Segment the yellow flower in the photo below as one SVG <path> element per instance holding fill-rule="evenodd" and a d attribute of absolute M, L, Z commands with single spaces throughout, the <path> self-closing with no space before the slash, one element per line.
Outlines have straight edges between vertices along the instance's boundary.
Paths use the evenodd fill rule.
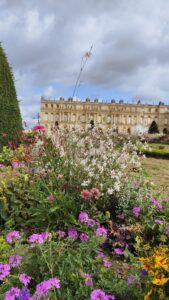
<path fill-rule="evenodd" d="M 165 235 L 161 235 L 161 237 L 160 237 L 162 242 L 166 242 L 166 236 Z"/>
<path fill-rule="evenodd" d="M 167 271 L 169 271 L 169 259 L 166 258 L 162 256 L 156 256 L 155 259 L 155 268 L 161 268 Z"/>
<path fill-rule="evenodd" d="M 169 278 L 165 278 L 163 274 L 159 274 L 157 271 L 155 277 L 152 281 L 153 284 L 157 285 L 161 286 L 159 285 L 164 285 L 166 282 L 167 284 L 167 282 L 169 279 Z"/>
<path fill-rule="evenodd" d="M 152 293 L 152 289 L 144 296 L 144 300 L 149 300 Z"/>

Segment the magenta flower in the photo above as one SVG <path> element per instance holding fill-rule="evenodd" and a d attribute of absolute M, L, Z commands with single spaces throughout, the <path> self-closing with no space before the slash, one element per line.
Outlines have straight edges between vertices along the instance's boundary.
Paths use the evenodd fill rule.
<path fill-rule="evenodd" d="M 95 232 L 97 236 L 103 236 L 107 237 L 107 229 L 103 227 L 98 227 Z"/>
<path fill-rule="evenodd" d="M 120 248 L 116 248 L 115 247 L 114 252 L 119 255 L 124 255 L 124 251 Z"/>
<path fill-rule="evenodd" d="M 86 222 L 89 227 L 93 227 L 98 223 L 96 221 L 92 219 L 88 219 Z"/>
<path fill-rule="evenodd" d="M 11 269 L 9 264 L 0 264 L 0 280 L 2 280 L 10 274 L 10 269 Z"/>
<path fill-rule="evenodd" d="M 157 219 L 154 221 L 155 223 L 160 225 L 164 224 L 164 221 Z"/>
<path fill-rule="evenodd" d="M 132 276 L 128 276 L 127 281 L 128 286 L 129 285 L 133 283 L 134 277 Z"/>
<path fill-rule="evenodd" d="M 99 289 L 92 291 L 90 295 L 90 300 L 105 300 L 106 296 L 105 292 Z"/>
<path fill-rule="evenodd" d="M 9 263 L 11 267 L 17 267 L 21 264 L 22 258 L 22 257 L 18 255 L 14 255 L 14 256 L 9 257 Z"/>
<path fill-rule="evenodd" d="M 71 238 L 77 238 L 77 234 L 78 235 L 76 230 L 72 228 L 68 228 L 68 236 Z"/>
<path fill-rule="evenodd" d="M 66 235 L 65 231 L 59 230 L 55 233 L 61 238 L 61 237 L 65 237 Z"/>
<path fill-rule="evenodd" d="M 111 263 L 110 261 L 106 260 L 104 260 L 104 265 L 106 268 L 110 268 L 112 264 Z"/>
<path fill-rule="evenodd" d="M 14 161 L 13 163 L 12 161 L 12 166 L 13 168 L 21 166 L 20 165 L 20 163 L 16 161 Z"/>
<path fill-rule="evenodd" d="M 22 273 L 24 274 L 20 274 L 19 278 L 20 282 L 24 284 L 26 286 L 29 284 L 32 278 L 33 277 L 26 275 L 28 274 Z"/>
<path fill-rule="evenodd" d="M 141 210 L 140 207 L 134 207 L 132 211 L 134 215 L 135 218 L 138 218 Z"/>
<path fill-rule="evenodd" d="M 4 300 L 14 300 L 19 296 L 20 290 L 18 288 L 12 287 L 6 292 Z"/>
<path fill-rule="evenodd" d="M 105 258 L 105 256 L 103 252 L 97 251 L 99 252 L 97 252 L 99 257 L 103 259 Z"/>
<path fill-rule="evenodd" d="M 113 295 L 106 295 L 105 300 L 116 300 L 115 296 Z"/>
<path fill-rule="evenodd" d="M 54 288 L 58 288 L 56 289 L 60 288 L 60 280 L 56 277 L 54 278 L 52 278 L 48 280 L 46 280 L 40 283 L 36 286 L 36 291 L 39 293 L 44 293 L 46 295 L 50 289 Z"/>
<path fill-rule="evenodd" d="M 9 232 L 6 236 L 6 239 L 9 244 L 10 242 L 10 244 L 19 239 L 20 239 L 20 235 L 19 231 L 11 231 L 13 232 Z"/>
<path fill-rule="evenodd" d="M 83 241 L 87 241 L 89 237 L 88 236 L 87 234 L 83 233 L 81 233 L 80 236 L 80 240 Z"/>
<path fill-rule="evenodd" d="M 78 219 L 81 223 L 82 222 L 86 223 L 88 221 L 89 217 L 87 213 L 85 212 L 81 212 L 79 215 Z"/>
<path fill-rule="evenodd" d="M 165 227 L 165 230 L 164 231 L 166 235 L 169 235 L 169 227 Z"/>
<path fill-rule="evenodd" d="M 88 286 L 93 286 L 93 284 L 92 275 L 90 273 L 86 273 L 85 276 L 85 285 Z"/>
<path fill-rule="evenodd" d="M 163 208 L 161 203 L 158 202 L 155 198 L 151 198 L 150 201 L 152 203 L 153 203 L 158 211 L 162 210 L 162 208 Z"/>
<path fill-rule="evenodd" d="M 45 232 L 43 232 L 39 234 L 31 234 L 33 235 L 29 236 L 28 241 L 28 243 L 33 244 L 43 244 L 45 242 L 49 235 L 49 233 Z"/>

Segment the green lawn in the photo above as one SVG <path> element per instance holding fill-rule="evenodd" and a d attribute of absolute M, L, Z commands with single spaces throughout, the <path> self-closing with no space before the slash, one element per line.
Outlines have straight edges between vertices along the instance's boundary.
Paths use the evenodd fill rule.
<path fill-rule="evenodd" d="M 146 175 L 148 179 L 154 183 L 156 189 L 161 189 L 169 195 L 169 160 L 153 158 L 149 157 L 143 160 L 143 167 L 145 171 L 145 175 Z"/>

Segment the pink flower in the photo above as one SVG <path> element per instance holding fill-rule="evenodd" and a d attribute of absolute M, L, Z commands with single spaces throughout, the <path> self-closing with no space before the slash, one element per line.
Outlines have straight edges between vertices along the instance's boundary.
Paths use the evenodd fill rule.
<path fill-rule="evenodd" d="M 110 268 L 112 264 L 111 263 L 110 261 L 104 260 L 104 265 L 106 268 Z"/>
<path fill-rule="evenodd" d="M 134 207 L 133 210 L 132 210 L 135 217 L 136 218 L 138 218 L 141 210 L 140 207 Z"/>
<path fill-rule="evenodd" d="M 92 275 L 90 273 L 86 273 L 85 276 L 85 285 L 88 286 L 93 286 L 93 284 Z"/>
<path fill-rule="evenodd" d="M 31 234 L 33 235 L 29 236 L 28 241 L 28 243 L 33 244 L 43 244 L 45 242 L 49 235 L 49 233 L 45 232 L 43 232 L 39 234 Z"/>
<path fill-rule="evenodd" d="M 48 197 L 49 202 L 54 202 L 55 198 L 52 192 Z"/>
<path fill-rule="evenodd" d="M 48 280 L 46 280 L 40 283 L 36 286 L 36 291 L 40 293 L 44 293 L 46 295 L 50 289 L 54 288 L 58 288 L 56 289 L 60 288 L 60 280 L 56 277 L 54 278 L 52 278 Z"/>
<path fill-rule="evenodd" d="M 164 224 L 164 221 L 157 219 L 154 221 L 155 223 L 160 225 Z"/>
<path fill-rule="evenodd" d="M 103 252 L 97 251 L 99 252 L 97 252 L 99 257 L 103 259 L 105 258 L 105 256 Z"/>
<path fill-rule="evenodd" d="M 80 240 L 83 241 L 87 241 L 88 239 L 88 235 L 84 233 L 81 233 L 80 236 Z"/>
<path fill-rule="evenodd" d="M 91 199 L 92 195 L 90 191 L 86 190 L 82 190 L 80 194 L 80 195 L 83 199 L 87 200 Z"/>
<path fill-rule="evenodd" d="M 81 223 L 82 222 L 86 223 L 89 219 L 89 217 L 87 213 L 85 212 L 81 212 L 79 215 L 78 219 Z"/>
<path fill-rule="evenodd" d="M 116 248 L 115 247 L 114 252 L 119 255 L 124 255 L 124 253 L 122 249 L 120 248 Z"/>
<path fill-rule="evenodd" d="M 68 236 L 71 238 L 77 238 L 77 234 L 78 235 L 76 230 L 72 228 L 68 228 Z"/>
<path fill-rule="evenodd" d="M 105 300 L 106 295 L 105 292 L 99 289 L 92 291 L 90 295 L 90 300 Z"/>
<path fill-rule="evenodd" d="M 9 263 L 11 267 L 17 267 L 21 264 L 22 258 L 21 256 L 15 255 L 10 257 L 9 258 Z"/>
<path fill-rule="evenodd" d="M 107 229 L 103 227 L 98 227 L 95 232 L 97 236 L 103 236 L 107 237 Z"/>
<path fill-rule="evenodd" d="M 10 274 L 10 269 L 11 269 L 9 264 L 0 264 L 0 280 L 2 280 Z"/>
<path fill-rule="evenodd" d="M 100 199 L 98 198 L 102 195 L 101 194 L 97 188 L 92 188 L 90 191 L 90 192 L 93 198 L 94 197 L 96 199 Z"/>
<path fill-rule="evenodd" d="M 86 222 L 88 226 L 93 227 L 98 223 L 96 221 L 92 219 L 88 219 Z"/>
<path fill-rule="evenodd" d="M 163 198 L 162 201 L 166 203 L 169 202 L 169 198 Z"/>
<path fill-rule="evenodd" d="M 19 231 L 11 231 L 13 232 L 9 232 L 6 236 L 6 238 L 7 242 L 11 244 L 13 242 L 19 239 L 20 239 L 20 235 Z"/>
<path fill-rule="evenodd" d="M 21 166 L 20 165 L 20 163 L 16 161 L 14 161 L 13 163 L 12 161 L 12 166 L 13 168 Z"/>
<path fill-rule="evenodd" d="M 18 288 L 12 287 L 6 292 L 4 300 L 14 300 L 19 296 L 20 290 Z"/>
<path fill-rule="evenodd" d="M 151 198 L 150 201 L 150 202 L 154 204 L 158 211 L 162 210 L 162 208 L 163 208 L 161 203 L 158 202 L 155 198 Z"/>
<path fill-rule="evenodd" d="M 45 126 L 39 124 L 39 125 L 34 126 L 33 131 L 40 131 L 44 132 L 46 130 L 45 127 Z"/>
<path fill-rule="evenodd" d="M 24 284 L 26 286 L 29 284 L 32 278 L 33 277 L 26 275 L 28 274 L 22 273 L 24 274 L 20 274 L 19 278 L 20 282 Z"/>

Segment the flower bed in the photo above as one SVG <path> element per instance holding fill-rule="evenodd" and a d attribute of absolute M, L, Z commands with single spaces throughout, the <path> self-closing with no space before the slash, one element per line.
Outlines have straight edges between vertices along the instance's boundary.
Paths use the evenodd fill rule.
<path fill-rule="evenodd" d="M 44 128 L 39 127 L 27 134 L 23 133 L 21 146 L 17 147 L 4 148 L 0 155 L 0 218 L 1 222 L 0 269 L 0 299 L 30 299 L 34 300 L 43 299 L 111 300 L 138 299 L 167 299 L 169 293 L 168 289 L 169 279 L 169 253 L 167 247 L 169 240 L 169 199 L 155 193 L 147 179 L 143 177 L 140 159 L 135 150 L 139 145 L 123 136 L 118 137 L 109 132 L 105 134 L 96 130 L 91 130 L 87 133 L 75 131 L 58 130 L 52 140 L 46 137 Z"/>

